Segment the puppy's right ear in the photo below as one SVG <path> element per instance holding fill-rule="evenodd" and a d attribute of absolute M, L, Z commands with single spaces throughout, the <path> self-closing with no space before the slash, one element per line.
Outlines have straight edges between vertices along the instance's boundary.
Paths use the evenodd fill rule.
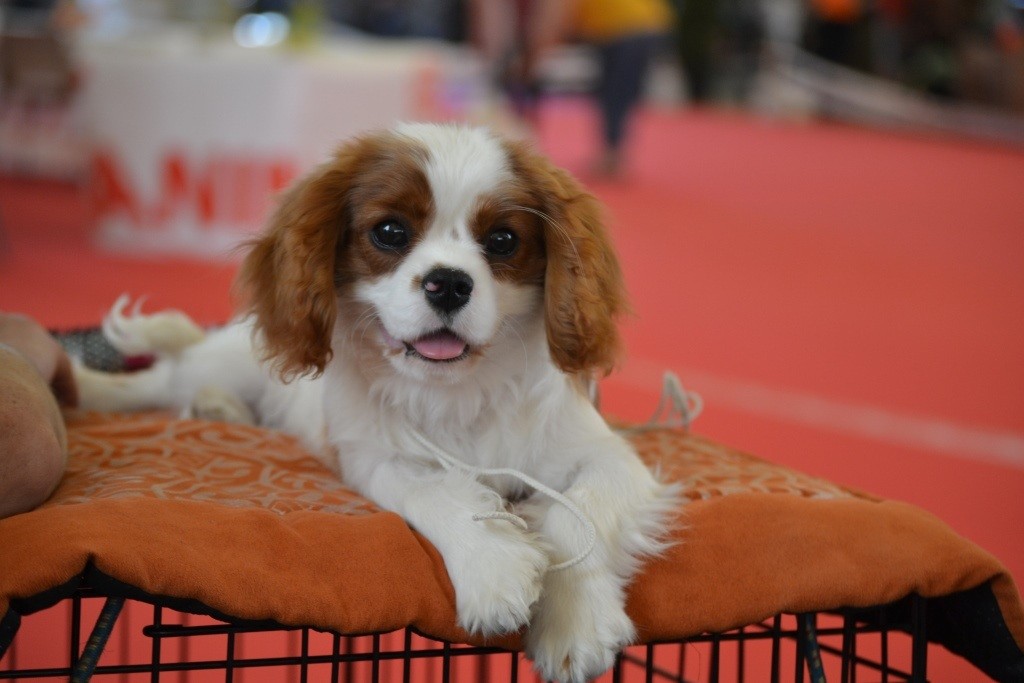
<path fill-rule="evenodd" d="M 332 355 L 331 338 L 337 311 L 337 293 L 335 287 L 336 254 L 347 223 L 347 197 L 360 155 L 358 143 L 341 148 L 333 160 L 316 169 L 285 192 L 262 235 L 251 242 L 236 282 L 236 290 L 255 319 L 255 326 L 264 356 L 285 381 L 304 375 L 320 376 Z"/>

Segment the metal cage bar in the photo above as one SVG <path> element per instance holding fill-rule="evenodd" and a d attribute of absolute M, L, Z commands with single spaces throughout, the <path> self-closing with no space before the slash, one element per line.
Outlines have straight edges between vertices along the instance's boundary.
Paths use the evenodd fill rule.
<path fill-rule="evenodd" d="M 401 681 L 424 680 L 413 676 L 413 662 L 422 659 L 440 664 L 440 681 L 487 681 L 502 671 L 499 657 L 509 657 L 507 680 L 517 683 L 523 663 L 519 653 L 491 647 L 477 647 L 432 640 L 407 629 L 392 636 L 379 633 L 355 636 L 328 633 L 329 646 L 315 651 L 310 629 L 225 623 L 187 624 L 185 614 L 154 604 L 150 621 L 138 631 L 151 640 L 148 661 L 88 662 L 81 649 L 84 618 L 83 601 L 105 597 L 85 589 L 68 600 L 70 618 L 66 665 L 20 668 L 12 650 L 0 664 L 0 680 L 71 677 L 82 661 L 92 666 L 97 677 L 119 674 L 149 674 L 150 681 L 159 682 L 162 673 L 221 670 L 227 683 L 233 683 L 241 671 L 265 667 L 292 667 L 302 683 L 310 679 L 311 666 L 329 665 L 331 682 L 359 683 L 389 680 L 383 675 L 385 664 L 401 668 Z M 875 680 L 926 683 L 927 666 L 926 600 L 914 596 L 900 618 L 886 608 L 819 614 L 783 615 L 733 631 L 629 648 L 617 658 L 612 671 L 602 680 L 629 681 L 691 683 L 695 681 L 746 680 L 790 680 L 817 683 L 824 678 L 821 660 L 829 657 L 845 681 L 856 682 L 859 672 Z M 300 636 L 297 644 L 284 656 L 245 656 L 240 642 L 248 633 L 287 632 Z M 189 642 L 195 638 L 224 638 L 223 658 L 168 660 L 163 641 Z M 909 672 L 892 665 L 893 634 L 909 635 Z M 876 635 L 882 639 L 877 657 L 871 658 L 869 647 L 858 647 L 858 639 Z M 110 635 L 111 609 L 102 611 L 93 630 Z M 769 655 L 757 665 L 769 667 L 769 671 L 752 666 L 751 651 Z M 688 665 L 699 664 L 698 679 L 688 678 Z M 470 656 L 466 667 L 455 666 Z M 695 662 L 687 656 L 693 649 Z M 370 665 L 356 670 L 356 664 Z"/>

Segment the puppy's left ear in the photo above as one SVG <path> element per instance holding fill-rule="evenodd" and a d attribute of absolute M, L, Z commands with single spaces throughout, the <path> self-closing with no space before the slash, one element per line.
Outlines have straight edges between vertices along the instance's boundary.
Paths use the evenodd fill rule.
<path fill-rule="evenodd" d="M 544 304 L 547 336 L 552 360 L 564 371 L 571 374 L 608 374 L 614 367 L 622 350 L 616 320 L 628 310 L 627 297 L 617 256 L 604 223 L 602 205 L 567 172 L 556 167 L 545 158 L 520 148 L 512 154 L 523 162 L 526 175 L 537 182 L 538 198 L 547 217 L 544 229 L 546 259 Z"/>

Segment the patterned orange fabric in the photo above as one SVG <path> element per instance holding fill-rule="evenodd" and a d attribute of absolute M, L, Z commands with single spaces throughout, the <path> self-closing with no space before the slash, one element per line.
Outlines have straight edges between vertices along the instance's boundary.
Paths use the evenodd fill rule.
<path fill-rule="evenodd" d="M 351 515 L 378 512 L 378 508 L 343 485 L 337 477 L 298 447 L 296 439 L 278 432 L 202 421 L 171 421 L 159 414 L 119 420 L 100 415 L 78 416 L 72 422 L 71 457 L 61 485 L 45 506 L 77 504 L 100 500 L 123 500 L 141 497 L 210 502 L 237 508 L 261 508 L 279 514 L 305 510 Z"/>
<path fill-rule="evenodd" d="M 328 468 L 303 451 L 291 437 L 255 428 L 173 419 L 158 415 L 118 416 L 80 413 L 69 417 L 70 461 L 65 480 L 47 503 L 35 511 L 0 521 L 0 614 L 13 599 L 30 597 L 70 581 L 90 566 L 151 594 L 196 600 L 224 614 L 243 619 L 266 619 L 346 633 L 388 631 L 411 625 L 428 635 L 455 641 L 476 642 L 456 626 L 453 592 L 439 554 L 399 518 L 346 489 Z M 630 591 L 628 607 L 643 640 L 652 641 L 726 630 L 759 621 L 781 611 L 797 612 L 887 603 L 915 591 L 926 597 L 946 595 L 989 582 L 1016 643 L 1024 645 L 1024 611 L 1012 580 L 999 562 L 923 511 L 904 504 L 883 501 L 766 462 L 690 434 L 659 428 L 631 436 L 644 458 L 668 479 L 682 483 L 685 498 L 675 544 L 663 557 L 650 561 Z M 516 637 L 489 642 L 515 648 Z"/>
<path fill-rule="evenodd" d="M 327 468 L 304 452 L 293 437 L 265 430 L 200 421 L 170 421 L 158 414 L 119 420 L 97 414 L 77 416 L 72 422 L 72 457 L 61 485 L 46 506 L 77 504 L 98 500 L 143 497 L 211 502 L 239 508 L 263 508 L 279 514 L 302 510 L 366 515 L 379 509 L 347 488 Z M 737 493 L 786 493 L 809 498 L 830 499 L 854 495 L 835 484 L 778 466 L 692 435 L 664 429 L 640 430 L 631 438 L 647 462 L 672 480 L 684 483 L 683 497 L 692 502 Z"/>
<path fill-rule="evenodd" d="M 787 469 L 690 434 L 664 429 L 648 430 L 644 429 L 631 436 L 631 440 L 646 462 L 667 479 L 683 483 L 682 497 L 689 501 L 705 500 L 738 493 L 782 493 L 817 499 L 830 499 L 866 496 L 838 486 L 827 481 Z"/>

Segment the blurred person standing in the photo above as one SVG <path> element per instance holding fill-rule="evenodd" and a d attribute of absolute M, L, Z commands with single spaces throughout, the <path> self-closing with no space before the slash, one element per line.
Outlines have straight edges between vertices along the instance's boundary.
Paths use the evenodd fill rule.
<path fill-rule="evenodd" d="M 685 87 L 691 102 L 699 104 L 720 100 L 742 103 L 748 99 L 760 63 L 766 25 L 765 13 L 760 0 L 671 0 L 676 18 L 676 45 L 685 77 Z"/>
<path fill-rule="evenodd" d="M 720 0 L 673 0 L 676 6 L 678 45 L 681 64 L 685 74 L 688 93 L 691 100 L 696 103 L 703 103 L 711 100 L 713 88 L 714 51 L 719 40 L 720 22 Z"/>
<path fill-rule="evenodd" d="M 967 28 L 973 25 L 978 3 L 959 0 L 909 0 L 905 27 L 906 79 L 910 86 L 943 100 L 953 100 L 959 96 L 959 65 L 957 56 Z"/>
<path fill-rule="evenodd" d="M 600 69 L 600 81 L 595 95 L 601 112 L 602 134 L 602 152 L 591 170 L 600 176 L 615 177 L 621 174 L 623 166 L 623 151 L 631 116 L 642 97 L 647 76 L 653 57 L 672 26 L 672 13 L 668 5 L 661 0 L 575 0 L 574 24 L 577 35 L 596 48 Z"/>
<path fill-rule="evenodd" d="M 647 74 L 653 57 L 672 25 L 672 11 L 664 0 L 491 0 L 476 0 L 472 3 L 474 35 L 485 57 L 495 64 L 496 77 L 510 97 L 517 112 L 531 120 L 539 89 L 537 67 L 541 59 L 550 49 L 570 38 L 581 40 L 595 49 L 599 72 L 595 95 L 601 116 L 602 150 L 591 170 L 600 176 L 615 177 L 622 172 L 625 141 L 630 117 L 642 97 Z"/>

